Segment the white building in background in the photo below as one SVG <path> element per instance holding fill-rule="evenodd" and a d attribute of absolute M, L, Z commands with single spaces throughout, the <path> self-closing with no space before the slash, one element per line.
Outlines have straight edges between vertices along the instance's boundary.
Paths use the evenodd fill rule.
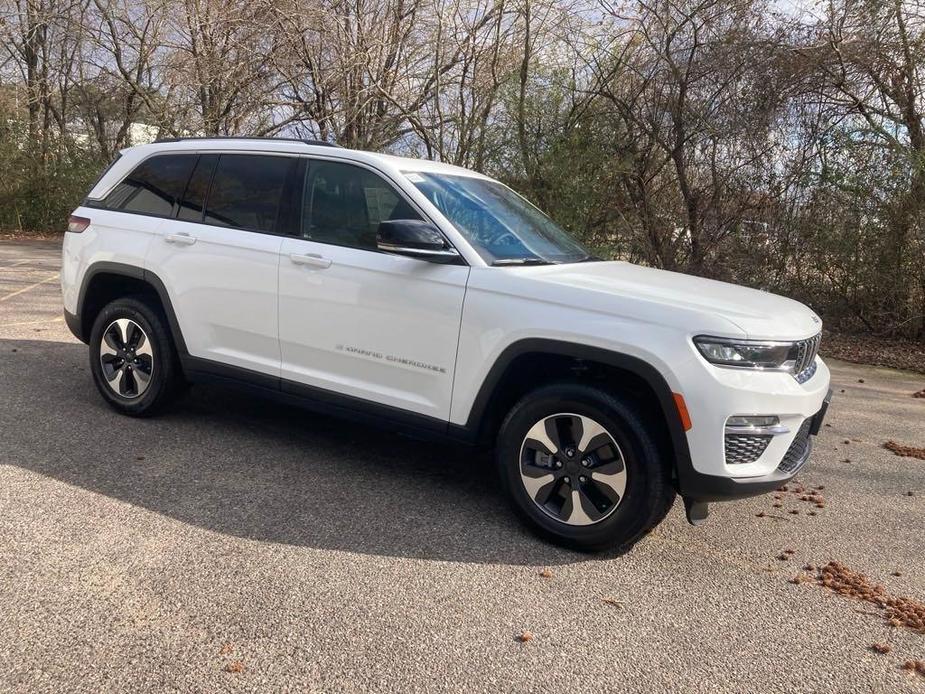
<path fill-rule="evenodd" d="M 128 132 L 128 140 L 130 146 L 148 144 L 153 142 L 159 137 L 160 129 L 156 126 L 144 123 L 134 122 L 130 124 Z"/>

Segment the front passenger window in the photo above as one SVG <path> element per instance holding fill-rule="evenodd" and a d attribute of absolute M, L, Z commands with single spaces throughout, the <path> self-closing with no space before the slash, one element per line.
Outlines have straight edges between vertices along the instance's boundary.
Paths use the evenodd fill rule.
<path fill-rule="evenodd" d="M 302 234 L 304 238 L 317 242 L 370 250 L 377 249 L 376 237 L 380 222 L 401 219 L 421 219 L 420 215 L 381 177 L 361 167 L 335 162 L 311 161 L 305 190 Z"/>

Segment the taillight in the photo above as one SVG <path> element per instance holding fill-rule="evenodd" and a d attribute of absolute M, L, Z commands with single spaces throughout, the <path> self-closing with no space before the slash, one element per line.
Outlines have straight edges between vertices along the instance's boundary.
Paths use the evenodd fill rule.
<path fill-rule="evenodd" d="M 90 219 L 74 215 L 70 215 L 68 219 L 68 231 L 74 233 L 80 233 L 86 230 L 91 223 Z"/>

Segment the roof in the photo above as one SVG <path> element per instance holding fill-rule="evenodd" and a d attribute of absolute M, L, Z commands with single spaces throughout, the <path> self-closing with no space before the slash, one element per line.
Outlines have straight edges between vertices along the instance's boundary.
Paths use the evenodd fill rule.
<path fill-rule="evenodd" d="M 137 155 L 133 159 L 140 160 L 153 151 L 172 151 L 183 150 L 206 151 L 212 150 L 229 151 L 252 151 L 318 154 L 326 157 L 366 163 L 392 173 L 429 172 L 485 178 L 482 174 L 465 168 L 441 162 L 353 149 L 343 148 L 328 142 L 290 138 L 206 137 L 168 138 L 123 150 L 123 154 L 131 153 Z"/>

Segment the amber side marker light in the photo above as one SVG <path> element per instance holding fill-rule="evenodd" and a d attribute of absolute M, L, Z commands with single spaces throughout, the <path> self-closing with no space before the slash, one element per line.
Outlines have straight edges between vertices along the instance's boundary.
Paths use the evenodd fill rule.
<path fill-rule="evenodd" d="M 692 427 L 690 416 L 684 399 L 682 394 L 678 393 L 672 393 L 681 423 L 683 427 L 684 431 L 689 431 Z"/>

